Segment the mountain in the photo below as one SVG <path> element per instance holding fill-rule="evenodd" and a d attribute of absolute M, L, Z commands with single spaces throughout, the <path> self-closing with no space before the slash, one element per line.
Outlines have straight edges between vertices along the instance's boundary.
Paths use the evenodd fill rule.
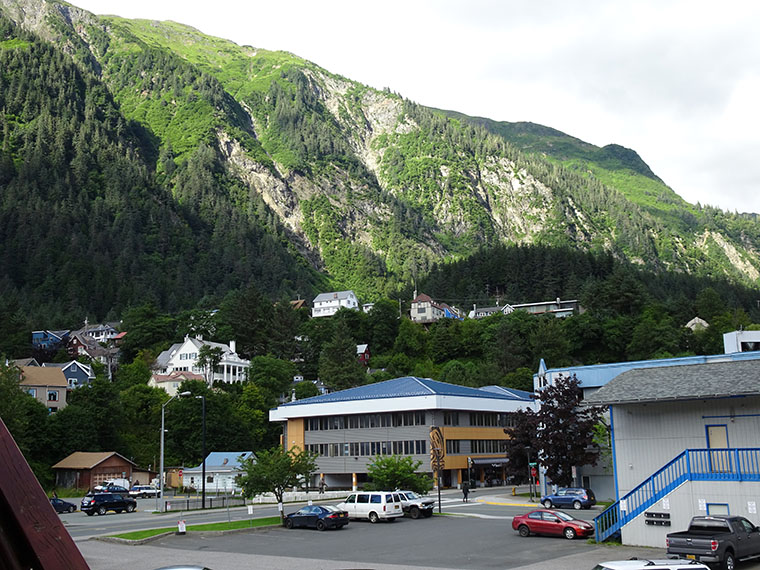
<path fill-rule="evenodd" d="M 49 315 L 90 311 L 102 315 L 148 299 L 168 309 L 184 308 L 255 281 L 268 295 L 309 295 L 329 287 L 354 289 L 364 301 L 399 294 L 442 261 L 465 259 L 485 246 L 527 244 L 603 252 L 654 270 L 721 276 L 756 287 L 760 276 L 760 228 L 755 215 L 732 214 L 686 203 L 660 180 L 634 151 L 615 145 L 599 148 L 552 129 L 529 123 L 502 123 L 429 108 L 331 73 L 295 55 L 238 45 L 177 23 L 97 16 L 63 2 L 39 0 L 0 0 L 0 120 L 0 188 L 0 293 L 20 299 L 22 307 Z"/>

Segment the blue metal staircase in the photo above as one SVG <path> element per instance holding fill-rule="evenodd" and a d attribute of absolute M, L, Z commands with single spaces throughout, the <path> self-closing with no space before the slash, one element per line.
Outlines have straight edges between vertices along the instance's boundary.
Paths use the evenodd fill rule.
<path fill-rule="evenodd" d="M 688 481 L 760 481 L 760 448 L 730 448 L 726 449 L 687 449 L 595 518 L 596 538 L 597 542 L 602 542 L 617 532 L 628 523 L 678 487 Z"/>

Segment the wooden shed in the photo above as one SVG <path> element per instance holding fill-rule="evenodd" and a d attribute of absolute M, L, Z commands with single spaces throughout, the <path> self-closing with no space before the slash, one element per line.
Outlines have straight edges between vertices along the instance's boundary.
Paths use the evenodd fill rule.
<path fill-rule="evenodd" d="M 75 452 L 51 467 L 55 471 L 56 486 L 62 488 L 83 488 L 90 489 L 103 482 L 114 479 L 122 479 L 133 480 L 133 473 L 137 467 L 134 463 L 116 452 Z"/>

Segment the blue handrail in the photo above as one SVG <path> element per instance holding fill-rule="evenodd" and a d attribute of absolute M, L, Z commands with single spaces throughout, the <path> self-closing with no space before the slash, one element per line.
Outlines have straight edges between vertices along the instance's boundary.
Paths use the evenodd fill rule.
<path fill-rule="evenodd" d="M 617 532 L 625 525 L 668 494 L 687 481 L 760 481 L 760 448 L 730 448 L 728 449 L 687 449 L 619 500 L 614 503 L 594 519 L 597 542 L 602 542 Z"/>

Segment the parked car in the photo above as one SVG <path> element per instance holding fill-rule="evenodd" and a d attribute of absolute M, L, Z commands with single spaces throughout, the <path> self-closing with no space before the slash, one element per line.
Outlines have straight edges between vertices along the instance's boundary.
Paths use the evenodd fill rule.
<path fill-rule="evenodd" d="M 667 555 L 691 558 L 709 564 L 719 564 L 724 570 L 734 570 L 736 561 L 752 558 L 760 557 L 760 529 L 744 517 L 736 516 L 695 516 L 691 521 L 686 531 L 670 533 L 666 536 Z"/>
<path fill-rule="evenodd" d="M 74 513 L 77 509 L 76 505 L 72 503 L 56 498 L 51 498 L 50 500 L 51 504 L 57 513 Z"/>
<path fill-rule="evenodd" d="M 137 506 L 136 500 L 126 495 L 115 493 L 96 493 L 94 494 L 85 496 L 82 500 L 80 510 L 90 516 L 96 513 L 99 515 L 105 515 L 107 511 L 114 511 L 119 514 L 124 511 L 133 512 Z"/>
<path fill-rule="evenodd" d="M 542 496 L 541 502 L 545 508 L 549 509 L 555 507 L 571 507 L 577 510 L 583 508 L 588 509 L 596 504 L 595 496 L 592 490 L 584 488 L 559 488 L 556 493 Z"/>
<path fill-rule="evenodd" d="M 709 567 L 694 560 L 681 559 L 675 560 L 671 559 L 663 560 L 654 560 L 633 558 L 628 560 L 603 562 L 595 566 L 593 570 L 709 570 Z"/>
<path fill-rule="evenodd" d="M 398 492 L 384 491 L 378 491 L 376 492 L 359 492 L 350 494 L 345 500 L 337 505 L 338 508 L 347 511 L 350 518 L 355 518 L 368 519 L 370 522 L 375 523 L 382 519 L 392 523 L 396 518 L 404 516 L 402 505 L 402 499 Z"/>
<path fill-rule="evenodd" d="M 512 523 L 512 528 L 519 532 L 520 536 L 527 537 L 533 534 L 544 535 L 563 536 L 568 539 L 588 537 L 594 533 L 594 528 L 589 522 L 576 518 L 569 514 L 562 511 L 554 511 L 543 509 L 538 509 L 522 515 L 514 516 Z"/>
<path fill-rule="evenodd" d="M 314 528 L 321 531 L 330 528 L 339 529 L 345 526 L 349 523 L 349 517 L 348 512 L 331 505 L 312 505 L 303 507 L 299 511 L 286 515 L 284 523 L 288 529 L 301 527 Z"/>
<path fill-rule="evenodd" d="M 138 485 L 131 488 L 128 493 L 132 497 L 139 498 L 156 497 L 160 497 L 160 490 L 148 485 Z"/>
<path fill-rule="evenodd" d="M 397 491 L 402 500 L 402 507 L 404 514 L 408 514 L 412 519 L 417 519 L 421 516 L 430 517 L 433 515 L 435 500 L 431 497 L 423 497 L 412 491 Z"/>

